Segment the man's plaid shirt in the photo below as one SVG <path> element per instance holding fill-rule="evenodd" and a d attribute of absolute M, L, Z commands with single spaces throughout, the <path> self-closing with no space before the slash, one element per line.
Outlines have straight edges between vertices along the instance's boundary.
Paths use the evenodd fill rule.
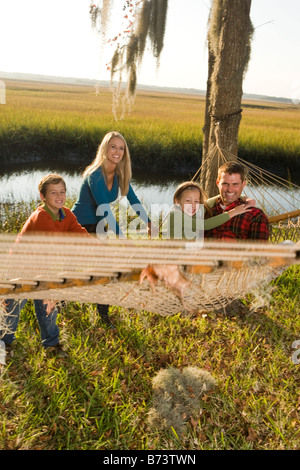
<path fill-rule="evenodd" d="M 268 240 L 269 234 L 269 226 L 267 218 L 263 211 L 255 207 L 254 207 L 249 211 L 231 218 L 229 221 L 211 230 L 205 232 L 205 238 L 228 239 L 245 239 Z M 229 205 L 224 209 L 221 206 L 221 198 L 219 198 L 216 205 L 212 208 L 213 216 L 223 213 L 224 211 L 228 211 L 241 204 L 244 204 L 243 200 L 240 198 Z"/>

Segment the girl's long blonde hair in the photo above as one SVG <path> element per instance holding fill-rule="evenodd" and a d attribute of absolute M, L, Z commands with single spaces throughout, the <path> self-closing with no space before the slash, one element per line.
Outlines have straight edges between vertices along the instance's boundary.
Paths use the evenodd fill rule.
<path fill-rule="evenodd" d="M 105 135 L 101 143 L 98 148 L 96 156 L 92 163 L 86 167 L 84 171 L 82 176 L 85 178 L 92 173 L 97 169 L 101 167 L 105 180 L 106 178 L 106 172 L 105 163 L 107 155 L 107 152 L 110 140 L 114 137 L 117 137 L 123 140 L 125 149 L 124 150 L 124 155 L 120 162 L 116 165 L 116 173 L 118 177 L 119 181 L 119 185 L 121 192 L 121 196 L 126 196 L 128 192 L 129 188 L 129 184 L 132 177 L 131 163 L 130 154 L 127 144 L 123 136 L 119 132 L 113 131 Z"/>

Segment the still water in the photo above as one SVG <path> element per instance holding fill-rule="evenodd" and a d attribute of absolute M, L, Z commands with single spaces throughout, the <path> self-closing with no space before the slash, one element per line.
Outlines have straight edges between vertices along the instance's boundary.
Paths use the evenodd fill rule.
<path fill-rule="evenodd" d="M 59 173 L 65 180 L 67 187 L 67 195 L 74 197 L 78 195 L 81 182 L 81 173 L 77 168 L 69 169 L 62 167 L 58 168 L 41 166 L 35 163 L 35 164 L 18 166 L 18 170 L 5 168 L 0 171 L 0 202 L 18 202 L 22 201 L 27 202 L 39 198 L 38 184 L 42 177 L 49 173 Z M 139 199 L 147 206 L 153 204 L 171 204 L 173 195 L 177 185 L 186 180 L 193 177 L 193 175 L 174 175 L 166 176 L 159 174 L 150 174 L 144 171 L 135 171 L 131 183 L 133 188 Z"/>
<path fill-rule="evenodd" d="M 76 199 L 78 194 L 81 181 L 81 172 L 77 167 L 69 168 L 61 166 L 57 167 L 47 166 L 36 163 L 10 168 L 0 168 L 0 203 L 7 202 L 28 202 L 32 200 L 39 199 L 38 184 L 41 178 L 48 173 L 58 173 L 65 179 L 67 186 L 67 194 Z M 166 175 L 162 174 L 150 174 L 144 171 L 133 171 L 132 186 L 143 205 L 149 210 L 152 205 L 172 205 L 173 195 L 177 186 L 184 181 L 192 178 L 194 174 L 179 175 L 173 174 Z M 245 194 L 259 201 L 257 206 L 262 208 L 270 215 L 277 211 L 280 213 L 286 212 L 300 207 L 300 188 L 265 188 L 262 185 Z M 267 193 L 262 190 L 267 189 Z"/>

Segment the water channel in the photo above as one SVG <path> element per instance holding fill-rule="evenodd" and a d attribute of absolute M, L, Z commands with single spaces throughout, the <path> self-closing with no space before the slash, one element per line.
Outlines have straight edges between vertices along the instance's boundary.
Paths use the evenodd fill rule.
<path fill-rule="evenodd" d="M 76 167 L 69 167 L 61 165 L 60 167 L 36 163 L 26 164 L 12 168 L 8 167 L 0 169 L 0 202 L 27 202 L 39 198 L 38 187 L 38 183 L 43 176 L 49 173 L 58 173 L 65 179 L 67 186 L 67 195 L 74 197 L 78 194 L 81 181 L 81 171 Z M 178 184 L 194 176 L 192 175 L 181 175 L 177 176 L 173 174 L 167 176 L 160 174 L 150 174 L 144 171 L 135 171 L 131 183 L 133 188 L 140 200 L 146 204 L 165 203 L 171 202 L 173 193 Z"/>
<path fill-rule="evenodd" d="M 41 163 L 36 163 L 25 164 L 12 167 L 0 167 L 0 203 L 9 202 L 30 202 L 28 201 L 39 199 L 38 184 L 41 178 L 48 173 L 59 173 L 65 179 L 67 186 L 67 194 L 75 199 L 78 194 L 81 180 L 81 171 L 76 166 L 52 165 L 39 164 Z M 151 174 L 145 171 L 133 171 L 132 185 L 138 197 L 148 210 L 153 205 L 172 205 L 173 194 L 177 185 L 184 181 L 192 178 L 195 174 L 177 175 L 171 173 L 167 175 L 163 174 Z M 290 206 L 299 206 L 300 194 L 300 188 L 285 188 L 284 193 L 282 188 L 268 188 L 268 192 L 272 202 L 277 204 L 281 213 L 290 210 Z M 262 194 L 263 186 L 255 188 L 250 196 L 260 201 L 260 206 L 269 213 L 268 200 Z"/>

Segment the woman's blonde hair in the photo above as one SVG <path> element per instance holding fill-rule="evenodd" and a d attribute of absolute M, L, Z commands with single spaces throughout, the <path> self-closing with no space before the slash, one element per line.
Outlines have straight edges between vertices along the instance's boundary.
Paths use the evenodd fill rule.
<path fill-rule="evenodd" d="M 107 157 L 107 153 L 110 140 L 115 137 L 122 139 L 124 143 L 124 153 L 123 157 L 116 167 L 116 173 L 118 177 L 119 181 L 119 185 L 121 192 L 121 196 L 126 196 L 129 189 L 129 185 L 132 175 L 130 153 L 126 142 L 123 136 L 119 132 L 113 131 L 106 134 L 98 148 L 96 156 L 92 163 L 86 167 L 84 171 L 82 176 L 85 177 L 91 174 L 97 169 L 101 167 L 105 180 L 106 178 L 106 173 L 105 162 Z"/>
<path fill-rule="evenodd" d="M 176 202 L 176 200 L 180 201 L 180 199 L 185 191 L 190 190 L 197 190 L 199 191 L 200 199 L 200 203 L 203 204 L 206 210 L 206 215 L 210 215 L 213 213 L 212 212 L 208 205 L 206 204 L 207 196 L 199 184 L 193 181 L 186 181 L 178 186 L 174 194 L 173 199 L 174 205 Z"/>

